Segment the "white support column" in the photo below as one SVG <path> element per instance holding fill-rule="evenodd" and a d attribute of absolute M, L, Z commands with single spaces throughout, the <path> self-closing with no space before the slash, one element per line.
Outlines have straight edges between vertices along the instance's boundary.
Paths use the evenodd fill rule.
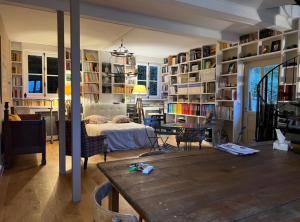
<path fill-rule="evenodd" d="M 59 75 L 58 79 L 58 83 L 59 105 L 59 173 L 61 174 L 65 174 L 66 170 L 65 159 L 66 150 L 65 135 L 65 63 L 64 56 L 65 58 L 64 47 L 64 12 L 62 11 L 57 11 L 57 33 L 58 55 L 58 71 Z"/>
<path fill-rule="evenodd" d="M 71 44 L 71 56 L 72 60 L 71 67 L 71 72 L 72 98 L 72 189 L 72 196 L 73 202 L 79 202 L 81 198 L 81 163 L 80 165 L 81 157 L 81 121 L 80 88 L 80 4 L 79 0 L 70 0 L 70 10 Z"/>

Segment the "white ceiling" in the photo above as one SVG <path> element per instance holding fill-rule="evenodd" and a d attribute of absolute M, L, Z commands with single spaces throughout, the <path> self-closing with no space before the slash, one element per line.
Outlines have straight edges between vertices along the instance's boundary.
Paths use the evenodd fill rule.
<path fill-rule="evenodd" d="M 105 50 L 111 50 L 119 46 L 121 40 L 123 37 L 126 48 L 138 55 L 162 58 L 168 55 L 177 53 L 201 45 L 215 42 L 215 40 L 202 39 L 198 38 L 187 37 L 166 33 L 121 25 L 95 20 L 81 18 L 81 48 Z M 49 45 L 56 45 L 57 40 L 56 21 L 56 13 L 30 9 L 7 5 L 0 5 L 0 12 L 7 32 L 9 37 L 12 41 L 33 43 Z M 69 23 L 69 16 L 65 16 L 66 41 L 66 45 L 70 46 Z"/>
<path fill-rule="evenodd" d="M 204 44 L 210 44 L 218 40 L 227 41 L 238 41 L 239 35 L 253 31 L 259 28 L 271 27 L 281 31 L 291 29 L 291 19 L 293 15 L 280 11 L 279 6 L 295 3 L 293 0 L 193 0 L 80 0 L 81 26 L 81 47 L 90 49 L 111 50 L 119 45 L 121 38 L 123 38 L 126 46 L 137 54 L 147 56 L 162 57 Z M 10 40 L 52 45 L 56 45 L 56 10 L 62 10 L 68 13 L 69 9 L 69 1 L 65 0 L 1 0 L 0 11 L 9 36 Z M 69 17 L 66 15 L 66 45 L 69 46 Z M 292 7 L 297 11 L 300 16 L 300 7 Z"/>

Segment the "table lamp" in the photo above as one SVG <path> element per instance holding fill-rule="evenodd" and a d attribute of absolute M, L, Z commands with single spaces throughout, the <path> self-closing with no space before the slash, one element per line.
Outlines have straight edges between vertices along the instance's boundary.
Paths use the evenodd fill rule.
<path fill-rule="evenodd" d="M 144 95 L 148 95 L 146 94 L 148 93 L 146 88 L 145 85 L 135 85 L 133 89 L 132 94 L 137 95 L 136 103 L 136 107 L 139 118 L 139 123 L 143 122 L 142 121 L 142 118 L 144 118 L 144 114 L 143 107 L 142 98 L 138 96 Z"/>
<path fill-rule="evenodd" d="M 65 103 L 67 115 L 68 120 L 69 119 L 71 119 L 71 85 L 70 83 L 66 83 L 65 86 Z"/>

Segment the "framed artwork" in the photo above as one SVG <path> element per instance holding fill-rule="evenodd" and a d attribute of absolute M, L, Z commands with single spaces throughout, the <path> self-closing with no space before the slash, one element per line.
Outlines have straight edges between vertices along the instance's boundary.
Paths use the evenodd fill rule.
<path fill-rule="evenodd" d="M 275 40 L 277 41 L 273 41 L 271 45 L 271 52 L 275 52 L 281 50 L 281 40 Z"/>

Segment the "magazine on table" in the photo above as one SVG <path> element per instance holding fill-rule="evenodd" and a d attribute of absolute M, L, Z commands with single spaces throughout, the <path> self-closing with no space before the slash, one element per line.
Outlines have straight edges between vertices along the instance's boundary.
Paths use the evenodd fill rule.
<path fill-rule="evenodd" d="M 254 154 L 261 151 L 255 149 L 231 143 L 227 143 L 225 144 L 221 144 L 217 146 L 217 148 L 223 151 L 236 155 L 247 155 Z"/>

